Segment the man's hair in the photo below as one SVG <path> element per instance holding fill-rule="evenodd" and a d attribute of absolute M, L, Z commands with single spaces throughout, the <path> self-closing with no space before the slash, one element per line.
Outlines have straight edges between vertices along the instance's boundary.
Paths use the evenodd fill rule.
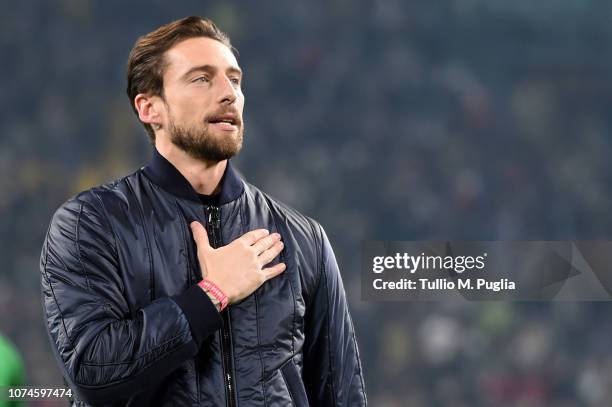
<path fill-rule="evenodd" d="M 228 36 L 223 32 L 209 19 L 196 16 L 191 16 L 163 25 L 154 31 L 143 36 L 139 37 L 129 55 L 127 67 L 127 92 L 133 111 L 138 116 L 134 103 L 135 97 L 140 93 L 164 97 L 163 92 L 163 77 L 167 62 L 164 57 L 164 53 L 178 43 L 187 39 L 199 37 L 207 37 L 218 41 L 227 46 L 237 55 L 237 50 L 232 47 Z M 155 143 L 155 134 L 151 125 L 141 122 L 147 131 L 151 142 Z"/>

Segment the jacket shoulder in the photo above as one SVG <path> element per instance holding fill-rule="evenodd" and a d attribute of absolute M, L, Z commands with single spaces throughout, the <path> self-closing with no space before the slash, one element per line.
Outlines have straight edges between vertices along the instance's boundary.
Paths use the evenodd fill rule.
<path fill-rule="evenodd" d="M 108 207 L 116 208 L 129 206 L 131 186 L 139 176 L 140 169 L 128 175 L 100 185 L 82 191 L 72 196 L 62 203 L 54 213 L 51 220 L 50 229 L 53 229 L 62 226 L 76 225 L 86 219 L 106 228 L 110 227 Z"/>
<path fill-rule="evenodd" d="M 140 169 L 130 174 L 114 180 L 91 188 L 83 191 L 75 195 L 73 199 L 87 203 L 97 205 L 115 201 L 127 203 L 135 184 L 141 177 L 141 171 Z"/>

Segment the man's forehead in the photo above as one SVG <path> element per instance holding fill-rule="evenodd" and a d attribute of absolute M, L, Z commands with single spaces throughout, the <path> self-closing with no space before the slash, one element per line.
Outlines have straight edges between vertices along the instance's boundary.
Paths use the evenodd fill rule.
<path fill-rule="evenodd" d="M 224 44 L 216 40 L 205 37 L 189 38 L 176 44 L 166 52 L 165 57 L 167 65 L 166 73 L 171 73 L 174 75 L 179 75 L 193 67 L 207 65 L 214 66 L 222 70 L 239 67 L 235 56 L 230 49 Z"/>

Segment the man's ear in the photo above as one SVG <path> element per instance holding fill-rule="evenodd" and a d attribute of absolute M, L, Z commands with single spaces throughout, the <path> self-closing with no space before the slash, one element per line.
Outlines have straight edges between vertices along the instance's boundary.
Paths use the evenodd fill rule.
<path fill-rule="evenodd" d="M 141 122 L 152 125 L 156 124 L 161 125 L 163 121 L 163 112 L 159 111 L 162 110 L 160 97 L 141 93 L 134 98 L 134 104 Z"/>

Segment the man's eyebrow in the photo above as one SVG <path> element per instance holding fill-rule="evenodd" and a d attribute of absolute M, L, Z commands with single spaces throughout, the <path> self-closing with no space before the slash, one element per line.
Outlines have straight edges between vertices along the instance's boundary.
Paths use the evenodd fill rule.
<path fill-rule="evenodd" d="M 189 70 L 182 75 L 182 79 L 187 79 L 188 76 L 195 72 L 207 72 L 212 73 L 217 72 L 218 68 L 212 65 L 207 64 L 201 65 L 190 68 Z M 228 72 L 242 75 L 242 71 L 239 67 L 231 66 L 225 70 Z"/>

